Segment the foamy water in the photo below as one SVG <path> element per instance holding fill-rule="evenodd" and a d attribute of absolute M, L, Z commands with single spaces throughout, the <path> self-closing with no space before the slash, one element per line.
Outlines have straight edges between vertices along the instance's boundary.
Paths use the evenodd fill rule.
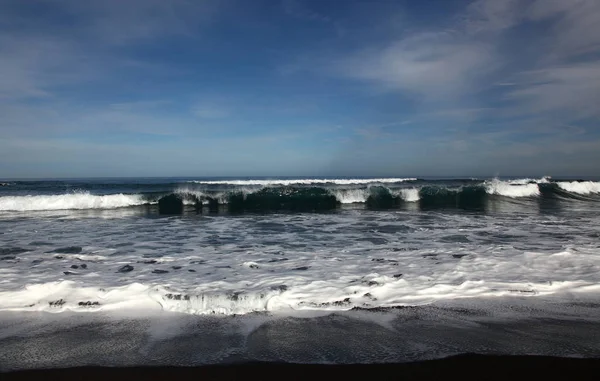
<path fill-rule="evenodd" d="M 575 221 L 552 215 L 539 215 L 534 212 L 484 216 L 466 214 L 408 211 L 373 212 L 351 210 L 330 214 L 289 214 L 246 216 L 199 216 L 195 217 L 86 219 L 52 217 L 1 222 L 6 233 L 1 236 L 3 251 L 0 272 L 0 310 L 39 311 L 165 310 L 194 314 L 241 314 L 258 311 L 277 313 L 312 310 L 327 311 L 426 304 L 463 298 L 491 298 L 503 296 L 534 297 L 577 293 L 594 294 L 600 290 L 600 255 L 595 234 L 599 222 L 596 215 L 586 215 Z M 131 266 L 131 271 L 123 271 L 124 266 Z"/>

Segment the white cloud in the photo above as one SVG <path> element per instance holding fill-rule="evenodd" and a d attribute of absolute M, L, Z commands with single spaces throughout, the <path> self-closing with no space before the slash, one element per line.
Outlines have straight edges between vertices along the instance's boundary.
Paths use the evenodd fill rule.
<path fill-rule="evenodd" d="M 74 45 L 66 41 L 50 37 L 40 36 L 32 37 L 3 35 L 0 39 L 0 98 L 10 99 L 45 97 L 52 95 L 48 88 L 54 85 L 71 83 L 79 79 L 84 68 L 77 64 L 82 57 L 75 52 Z"/>
<path fill-rule="evenodd" d="M 467 8 L 464 15 L 461 16 L 463 25 L 459 27 L 464 27 L 466 31 L 473 34 L 491 32 L 498 32 L 516 25 L 522 19 L 523 7 L 527 1 L 519 0 L 479 0 L 471 3 Z"/>
<path fill-rule="evenodd" d="M 419 112 L 430 107 L 453 107 L 481 108 L 487 102 L 505 101 L 502 105 L 479 115 L 500 117 L 540 113 L 551 114 L 566 123 L 600 115 L 597 105 L 600 91 L 600 0 L 478 0 L 469 4 L 446 29 L 436 26 L 415 32 L 408 28 L 401 32 L 390 30 L 390 38 L 367 49 L 346 54 L 332 61 L 330 72 L 338 76 L 360 80 L 387 91 L 395 91 L 421 105 Z M 490 90 L 496 92 L 495 98 L 479 99 L 475 95 Z"/>
<path fill-rule="evenodd" d="M 478 41 L 470 41 L 462 34 L 450 32 L 433 32 L 418 34 L 395 41 L 381 49 L 370 49 L 351 56 L 339 62 L 333 69 L 346 76 L 352 78 L 371 81 L 384 88 L 408 91 L 429 99 L 437 99 L 464 93 L 473 90 L 473 86 L 494 67 L 497 60 L 492 46 Z"/>
<path fill-rule="evenodd" d="M 508 98 L 516 101 L 516 108 L 521 113 L 534 114 L 547 113 L 551 114 L 562 113 L 568 113 L 569 119 L 580 119 L 592 117 L 600 118 L 600 108 L 598 104 L 600 97 L 600 60 L 585 63 L 551 67 L 519 74 L 518 78 L 522 79 L 522 85 L 507 94 Z"/>
<path fill-rule="evenodd" d="M 577 54 L 596 52 L 600 51 L 600 2 L 596 0 L 573 0 L 569 1 L 559 0 L 537 0 L 532 4 L 528 14 L 529 18 L 534 21 L 543 21 L 553 23 L 549 30 L 551 39 L 549 48 L 553 56 L 558 59 Z"/>
<path fill-rule="evenodd" d="M 339 75 L 370 82 L 384 89 L 404 91 L 422 101 L 431 101 L 450 100 L 454 103 L 460 103 L 460 98 L 474 94 L 492 85 L 490 75 L 507 64 L 498 47 L 498 37 L 506 30 L 517 24 L 521 18 L 522 3 L 517 0 L 479 0 L 472 3 L 453 19 L 449 25 L 435 26 L 425 29 L 421 26 L 414 33 L 408 25 L 404 30 L 390 29 L 391 35 L 389 40 L 380 42 L 378 46 L 350 54 L 333 62 L 331 71 Z"/>
<path fill-rule="evenodd" d="M 600 95 L 600 2 L 595 0 L 574 0 L 570 1 L 550 0 L 537 0 L 530 2 L 526 14 L 527 20 L 537 27 L 546 26 L 537 32 L 536 38 L 530 42 L 541 46 L 540 52 L 529 65 L 533 69 L 515 73 L 512 77 L 518 85 L 507 90 L 506 97 L 514 101 L 512 111 L 517 114 L 531 114 L 546 115 L 566 123 L 579 121 L 583 119 L 600 117 L 598 102 Z"/>

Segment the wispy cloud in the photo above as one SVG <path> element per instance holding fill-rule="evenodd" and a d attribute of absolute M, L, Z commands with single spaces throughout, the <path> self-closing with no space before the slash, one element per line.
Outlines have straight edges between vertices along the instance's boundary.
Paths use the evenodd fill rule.
<path fill-rule="evenodd" d="M 551 114 L 559 117 L 565 116 L 574 121 L 590 117 L 600 117 L 600 108 L 597 103 L 600 98 L 600 61 L 592 61 L 583 63 L 552 67 L 531 71 L 519 73 L 517 77 L 521 79 L 521 84 L 507 94 L 507 98 L 515 101 L 517 112 L 525 114 Z"/>
<path fill-rule="evenodd" d="M 57 88 L 73 85 L 82 85 L 89 81 L 106 80 L 117 67 L 133 69 L 147 69 L 149 64 L 132 59 L 123 47 L 129 44 L 160 40 L 174 35 L 191 36 L 205 25 L 210 24 L 218 8 L 217 2 L 177 0 L 167 2 L 158 0 L 98 1 L 56 0 L 36 0 L 27 3 L 14 1 L 0 1 L 0 99 L 27 99 L 52 96 Z"/>
<path fill-rule="evenodd" d="M 348 53 L 331 61 L 330 73 L 362 81 L 389 91 L 396 91 L 404 95 L 412 94 L 413 99 L 423 102 L 436 101 L 436 107 L 444 107 L 443 103 L 479 106 L 482 101 L 473 95 L 496 90 L 495 102 L 514 101 L 502 105 L 503 110 L 494 116 L 540 113 L 562 113 L 561 118 L 572 121 L 599 115 L 595 106 L 600 95 L 600 2 L 593 0 L 578 0 L 570 2 L 549 0 L 518 1 L 514 0 L 479 0 L 472 3 L 454 18 L 455 22 L 444 29 L 433 27 L 428 30 L 411 33 L 404 32 L 365 50 Z M 516 43 L 520 37 L 517 28 L 524 26 L 536 31 L 526 36 L 528 45 L 536 47 L 532 54 Z"/>
<path fill-rule="evenodd" d="M 16 99 L 46 97 L 53 95 L 49 89 L 54 86 L 63 85 L 79 81 L 88 68 L 81 64 L 85 61 L 85 54 L 77 53 L 74 44 L 68 41 L 46 36 L 37 36 L 29 37 L 4 34 L 0 38 L 0 98 L 9 99 Z"/>
<path fill-rule="evenodd" d="M 282 0 L 282 8 L 286 14 L 299 19 L 304 20 L 320 22 L 326 23 L 333 22 L 331 18 L 327 16 L 313 10 L 308 6 L 299 0 Z"/>
<path fill-rule="evenodd" d="M 386 89 L 408 91 L 424 98 L 433 100 L 472 91 L 479 80 L 492 70 L 498 61 L 492 46 L 476 41 L 468 41 L 465 36 L 455 32 L 440 31 L 416 34 L 390 43 L 381 48 L 368 49 L 354 54 L 334 64 L 331 70 L 348 77 L 372 82 Z"/>
<path fill-rule="evenodd" d="M 527 15 L 531 21 L 543 21 L 553 23 L 548 29 L 549 37 L 547 48 L 552 58 L 561 59 L 580 54 L 597 53 L 600 49 L 600 2 L 593 0 L 575 0 L 571 1 L 551 0 L 537 0 L 532 3 Z"/>
<path fill-rule="evenodd" d="M 465 30 L 468 34 L 495 33 L 499 33 L 518 24 L 523 18 L 523 12 L 527 5 L 527 0 L 478 0 L 469 4 L 464 13 L 457 17 L 459 21 L 457 27 Z"/>

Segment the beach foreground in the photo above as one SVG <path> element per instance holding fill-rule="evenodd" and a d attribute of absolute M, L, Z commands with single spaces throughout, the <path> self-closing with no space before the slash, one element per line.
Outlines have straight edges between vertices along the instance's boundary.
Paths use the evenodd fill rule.
<path fill-rule="evenodd" d="M 62 369 L 20 371 L 2 374 L 2 380 L 97 380 L 118 379 L 141 380 L 223 380 L 254 379 L 267 380 L 271 379 L 302 380 L 314 377 L 350 380 L 376 379 L 381 380 L 409 380 L 472 379 L 489 380 L 542 379 L 569 379 L 573 380 L 596 379 L 600 370 L 600 359 L 564 358 L 536 356 L 498 356 L 467 354 L 442 359 L 408 363 L 384 364 L 331 365 L 274 363 L 264 363 L 258 362 L 235 365 L 220 365 L 197 367 L 82 367 Z"/>

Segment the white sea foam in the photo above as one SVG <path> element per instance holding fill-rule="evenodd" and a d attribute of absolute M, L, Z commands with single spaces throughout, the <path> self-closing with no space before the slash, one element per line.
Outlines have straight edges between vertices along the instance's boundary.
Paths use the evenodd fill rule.
<path fill-rule="evenodd" d="M 179 195 L 183 198 L 184 205 L 195 205 L 198 200 L 208 203 L 206 199 L 207 195 L 206 193 L 195 189 L 187 188 L 179 188 L 174 192 Z"/>
<path fill-rule="evenodd" d="M 56 210 L 93 209 L 109 209 L 140 205 L 147 203 L 141 195 L 128 195 L 124 194 L 102 195 L 94 195 L 82 192 L 83 193 L 75 193 L 56 195 L 50 195 L 6 196 L 0 197 L 0 211 L 33 211 Z"/>
<path fill-rule="evenodd" d="M 438 269 L 417 264 L 419 260 L 425 263 L 428 259 L 408 253 L 396 256 L 395 262 L 366 261 L 358 267 L 350 254 L 346 260 L 346 265 L 338 261 L 323 261 L 319 267 L 313 266 L 310 271 L 289 271 L 273 274 L 267 265 L 248 261 L 241 264 L 237 271 L 244 268 L 244 280 L 212 279 L 198 283 L 196 273 L 189 277 L 177 276 L 177 281 L 165 280 L 160 283 L 147 283 L 133 282 L 127 285 L 94 286 L 92 282 L 105 281 L 107 277 L 90 277 L 76 281 L 66 280 L 24 285 L 21 289 L 0 292 L 0 310 L 15 310 L 61 312 L 67 310 L 81 311 L 147 309 L 174 311 L 192 314 L 242 314 L 259 311 L 281 312 L 285 313 L 296 310 L 346 310 L 356 307 L 386 307 L 428 304 L 437 301 L 464 298 L 484 298 L 504 296 L 529 296 L 571 293 L 597 293 L 600 289 L 598 282 L 598 253 L 572 250 L 554 253 L 528 252 L 507 257 L 495 255 L 472 255 L 469 259 L 453 260 L 450 266 L 438 265 Z M 402 268 L 402 276 L 392 274 Z M 402 267 L 394 267 L 392 263 L 400 263 Z"/>
<path fill-rule="evenodd" d="M 274 311 L 273 298 L 278 292 L 270 290 L 261 293 L 242 293 L 238 294 L 232 293 L 228 294 L 218 293 L 205 293 L 197 295 L 187 295 L 175 294 L 177 299 L 173 299 L 172 293 L 156 292 L 150 294 L 154 301 L 158 303 L 163 310 L 183 313 L 203 315 L 208 314 L 224 314 L 222 315 L 244 314 L 256 312 Z"/>
<path fill-rule="evenodd" d="M 193 183 L 211 185 L 232 185 L 265 186 L 280 185 L 284 186 L 295 185 L 326 184 L 353 185 L 351 184 L 373 184 L 398 183 L 418 180 L 415 178 L 375 178 L 371 179 L 281 179 L 259 180 L 222 180 L 200 181 L 190 181 Z"/>
<path fill-rule="evenodd" d="M 7 310 L 34 310 L 53 312 L 62 312 L 66 310 L 92 311 L 101 309 L 105 310 L 126 309 L 150 309 L 159 307 L 148 295 L 150 286 L 134 283 L 124 286 L 119 286 L 107 288 L 102 288 L 90 286 L 84 286 L 73 281 L 64 280 L 39 284 L 27 284 L 21 290 L 10 293 L 0 291 L 0 309 Z M 80 303 L 97 302 L 97 305 L 81 306 Z"/>
<path fill-rule="evenodd" d="M 181 187 L 177 189 L 176 189 L 174 193 L 184 197 L 188 195 L 191 195 L 195 197 L 200 199 L 206 196 L 206 193 L 200 190 L 188 187 Z"/>
<path fill-rule="evenodd" d="M 362 189 L 331 189 L 330 191 L 337 199 L 341 204 L 361 203 L 365 203 L 371 191 L 367 188 Z M 415 188 L 406 188 L 404 189 L 388 189 L 393 196 L 400 197 L 407 202 L 414 202 L 419 200 L 419 189 Z"/>
<path fill-rule="evenodd" d="M 560 188 L 569 192 L 583 194 L 600 193 L 600 182 L 585 181 L 583 182 L 559 182 L 557 183 Z"/>
<path fill-rule="evenodd" d="M 537 183 L 528 183 L 524 182 L 514 183 L 501 181 L 497 179 L 493 179 L 493 180 L 485 182 L 486 193 L 490 194 L 499 195 L 513 198 L 526 197 L 538 196 L 540 193 Z"/>
<path fill-rule="evenodd" d="M 369 189 L 331 189 L 330 192 L 336 197 L 339 202 L 343 204 L 360 203 L 365 203 L 369 195 Z"/>
<path fill-rule="evenodd" d="M 194 289 L 178 289 L 180 281 L 170 286 L 134 283 L 125 286 L 95 287 L 68 280 L 28 285 L 21 290 L 0 292 L 0 310 L 26 310 L 60 312 L 67 310 L 86 311 L 128 309 L 149 309 L 173 311 L 194 314 L 242 314 L 259 311 L 286 312 L 297 310 L 346 310 L 356 307 L 385 307 L 428 304 L 436 301 L 462 298 L 512 296 L 530 296 L 580 292 L 587 293 L 600 291 L 599 283 L 588 280 L 564 280 L 566 268 L 580 269 L 580 265 L 590 265 L 590 260 L 568 252 L 561 252 L 549 256 L 538 253 L 526 253 L 512 261 L 480 258 L 460 264 L 452 271 L 439 273 L 433 278 L 414 269 L 404 277 L 398 278 L 373 272 L 362 276 L 348 274 L 337 277 L 327 277 L 326 272 L 320 272 L 318 277 L 287 276 L 266 278 L 259 276 L 242 289 L 238 283 L 224 281 L 210 282 Z M 288 285 L 284 288 L 273 287 L 283 283 Z M 502 275 L 508 270 L 511 278 Z M 521 269 L 520 276 L 514 273 Z"/>
<path fill-rule="evenodd" d="M 391 192 L 396 195 L 400 195 L 403 200 L 407 202 L 414 202 L 419 201 L 420 198 L 419 193 L 419 189 L 415 188 L 407 188 L 403 189 L 399 189 Z"/>
<path fill-rule="evenodd" d="M 537 179 L 526 178 L 520 179 L 516 179 L 505 181 L 508 183 L 514 185 L 519 185 L 534 184 L 549 183 L 550 181 L 550 176 L 544 176 L 544 177 Z"/>

